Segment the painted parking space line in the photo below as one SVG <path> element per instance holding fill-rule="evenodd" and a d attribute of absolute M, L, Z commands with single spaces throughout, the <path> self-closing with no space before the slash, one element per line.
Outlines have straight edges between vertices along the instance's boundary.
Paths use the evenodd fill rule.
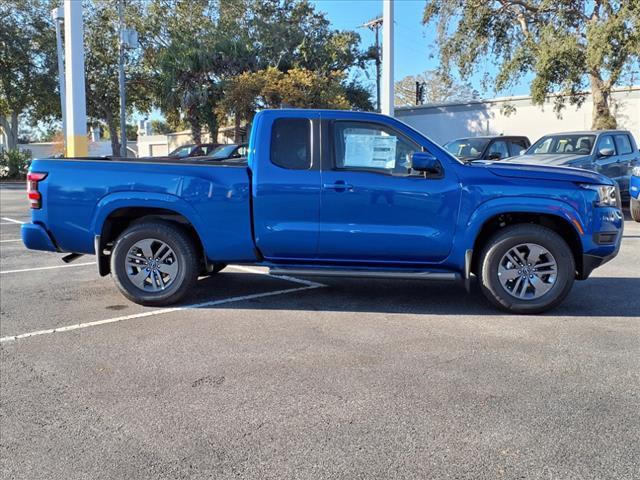
<path fill-rule="evenodd" d="M 14 224 L 25 224 L 25 222 L 18 220 L 6 217 L 0 217 L 0 219 L 4 220 L 7 222 Z"/>
<path fill-rule="evenodd" d="M 0 337 L 0 343 L 18 340 L 35 336 L 64 332 L 130 320 L 194 309 L 198 309 L 230 303 L 275 296 L 315 289 L 322 287 L 307 285 L 309 286 L 298 287 L 248 295 L 231 297 L 223 299 L 199 303 L 178 307 L 167 308 L 155 310 L 124 316 L 91 322 L 74 324 L 50 329 L 41 330 L 10 336 Z"/>
<path fill-rule="evenodd" d="M 83 266 L 96 265 L 96 262 L 88 262 L 84 263 L 78 263 L 58 265 L 54 266 L 40 267 L 29 268 L 3 271 L 0 271 L 0 274 L 4 275 L 5 274 L 9 274 L 29 272 L 33 271 L 50 270 L 62 268 L 80 267 Z"/>
<path fill-rule="evenodd" d="M 80 323 L 49 329 L 39 330 L 11 336 L 0 337 L 0 343 L 18 340 L 30 337 L 70 331 L 113 323 L 187 310 L 196 309 L 261 298 L 282 295 L 326 287 L 324 284 L 288 276 L 272 275 L 261 269 L 238 265 L 230 265 L 229 268 L 249 273 L 262 275 L 303 285 L 303 286 L 260 293 L 237 296 L 216 300 L 197 303 L 184 306 L 159 309 L 140 313 L 91 322 Z M 76 266 L 95 265 L 94 261 L 89 263 L 66 265 L 9 271 L 0 273 L 11 273 Z"/>
<path fill-rule="evenodd" d="M 23 241 L 21 240 L 23 239 L 7 239 L 5 240 L 0 240 L 0 243 L 19 242 Z"/>

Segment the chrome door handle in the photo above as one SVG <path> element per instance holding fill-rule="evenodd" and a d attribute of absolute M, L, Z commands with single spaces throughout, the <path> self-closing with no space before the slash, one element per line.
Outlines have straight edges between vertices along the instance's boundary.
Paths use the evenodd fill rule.
<path fill-rule="evenodd" d="M 353 191 L 354 189 L 353 185 L 352 185 L 340 180 L 339 180 L 334 183 L 327 183 L 323 184 L 323 188 L 326 189 L 332 189 L 336 191 Z"/>

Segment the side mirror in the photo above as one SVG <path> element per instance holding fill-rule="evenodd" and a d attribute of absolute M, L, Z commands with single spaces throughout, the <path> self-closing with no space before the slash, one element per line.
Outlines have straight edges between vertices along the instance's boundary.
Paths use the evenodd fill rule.
<path fill-rule="evenodd" d="M 519 151 L 519 155 L 524 155 L 526 153 L 526 149 L 522 149 Z"/>
<path fill-rule="evenodd" d="M 487 157 L 488 160 L 500 160 L 501 158 L 501 154 L 498 152 L 491 152 Z"/>
<path fill-rule="evenodd" d="M 598 151 L 598 157 L 609 157 L 614 155 L 615 153 L 613 149 L 611 148 L 603 148 Z"/>
<path fill-rule="evenodd" d="M 431 154 L 426 152 L 416 152 L 411 155 L 411 168 L 416 171 L 425 173 L 429 176 L 441 177 L 443 174 L 443 168 L 441 162 Z"/>

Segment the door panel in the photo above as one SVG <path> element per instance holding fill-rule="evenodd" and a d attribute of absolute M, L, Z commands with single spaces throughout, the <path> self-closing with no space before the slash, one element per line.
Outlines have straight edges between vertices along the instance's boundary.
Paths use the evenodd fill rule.
<path fill-rule="evenodd" d="M 322 188 L 318 255 L 320 259 L 357 262 L 420 263 L 436 262 L 445 258 L 451 249 L 461 192 L 457 179 L 451 171 L 445 171 L 443 178 L 428 179 L 421 174 L 412 174 L 406 157 L 413 151 L 420 151 L 419 146 L 385 126 L 366 122 L 335 122 L 330 130 L 328 149 L 322 148 L 323 164 L 334 167 L 322 171 Z"/>
<path fill-rule="evenodd" d="M 619 176 L 617 180 L 620 186 L 621 191 L 626 193 L 629 189 L 630 178 L 632 166 L 635 162 L 637 154 L 629 137 L 626 133 L 614 134 L 614 140 L 618 157 L 619 172 Z"/>
<path fill-rule="evenodd" d="M 266 160 L 258 162 L 254 173 L 259 180 L 253 182 L 254 225 L 256 244 L 264 256 L 269 259 L 314 259 L 317 252 L 320 197 L 320 171 L 318 163 L 318 124 L 310 118 L 304 118 L 304 113 L 300 112 L 296 118 L 279 118 L 274 121 L 268 117 L 260 128 L 271 132 L 269 145 L 269 136 L 258 145 L 258 157 Z"/>

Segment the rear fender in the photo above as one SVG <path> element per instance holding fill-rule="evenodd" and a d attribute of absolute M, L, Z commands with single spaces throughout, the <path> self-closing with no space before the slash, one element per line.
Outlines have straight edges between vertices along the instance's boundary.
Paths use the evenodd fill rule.
<path fill-rule="evenodd" d="M 202 236 L 203 227 L 201 219 L 192 206 L 177 196 L 168 194 L 147 192 L 128 191 L 114 193 L 104 196 L 97 204 L 95 210 L 91 227 L 95 236 L 102 235 L 104 225 L 107 218 L 115 211 L 124 208 L 159 208 L 175 212 L 185 217 L 194 228 L 203 243 L 204 250 L 207 251 L 213 246 L 205 244 L 207 239 Z"/>

